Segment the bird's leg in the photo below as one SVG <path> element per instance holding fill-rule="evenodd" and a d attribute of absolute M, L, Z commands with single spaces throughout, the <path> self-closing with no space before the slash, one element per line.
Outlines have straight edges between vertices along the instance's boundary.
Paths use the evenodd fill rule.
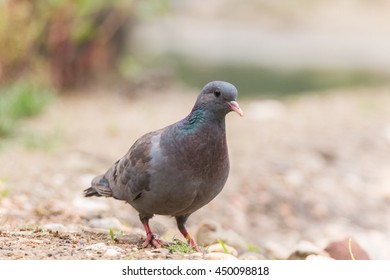
<path fill-rule="evenodd" d="M 181 228 L 180 226 L 179 229 L 182 234 L 187 240 L 189 244 L 191 247 L 195 247 L 197 246 L 196 242 L 192 239 L 185 227 L 184 224 Z"/>
<path fill-rule="evenodd" d="M 146 239 L 142 245 L 143 248 L 147 247 L 150 244 L 156 248 L 161 248 L 161 245 L 165 245 L 166 244 L 164 241 L 156 239 L 153 235 L 150 229 L 149 224 L 149 218 L 142 217 L 142 218 L 140 217 L 142 223 L 146 232 Z"/>
<path fill-rule="evenodd" d="M 189 216 L 178 216 L 176 217 L 177 225 L 179 230 L 186 239 L 189 245 L 197 251 L 203 253 L 203 250 L 197 245 L 195 241 L 190 235 L 185 227 L 185 225 L 184 224 L 188 217 Z"/>

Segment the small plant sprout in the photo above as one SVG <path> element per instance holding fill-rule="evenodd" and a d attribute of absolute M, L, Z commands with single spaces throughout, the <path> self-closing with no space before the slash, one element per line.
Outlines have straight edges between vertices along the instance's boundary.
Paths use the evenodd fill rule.
<path fill-rule="evenodd" d="M 109 231 L 109 232 L 111 240 L 113 243 L 117 242 L 117 239 L 113 229 L 111 227 Z"/>
<path fill-rule="evenodd" d="M 251 244 L 247 244 L 246 246 L 249 251 L 257 253 L 261 253 L 261 249 L 255 245 Z"/>
<path fill-rule="evenodd" d="M 354 255 L 352 251 L 352 238 L 349 238 L 348 245 L 349 254 L 350 254 L 352 260 L 356 260 Z"/>
<path fill-rule="evenodd" d="M 193 251 L 193 248 L 186 242 L 184 242 L 180 240 L 175 238 L 172 243 L 169 243 L 168 248 L 170 252 L 185 253 L 189 253 Z"/>
<path fill-rule="evenodd" d="M 230 254 L 232 253 L 227 249 L 228 248 L 224 245 L 226 244 L 220 239 L 218 239 L 218 241 L 225 253 Z"/>

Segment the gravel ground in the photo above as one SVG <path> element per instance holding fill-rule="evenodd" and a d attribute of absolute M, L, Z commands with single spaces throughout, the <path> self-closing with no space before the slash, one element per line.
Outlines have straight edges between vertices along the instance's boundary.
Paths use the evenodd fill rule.
<path fill-rule="evenodd" d="M 188 223 L 189 231 L 206 247 L 220 239 L 237 251 L 235 258 L 273 258 L 284 259 L 302 246 L 316 255 L 324 255 L 322 249 L 331 242 L 350 237 L 364 248 L 372 259 L 390 259 L 390 242 L 387 237 L 390 233 L 390 157 L 390 96 L 385 88 L 346 90 L 306 95 L 282 101 L 272 100 L 239 100 L 246 115 L 243 119 L 231 113 L 227 119 L 229 148 L 231 159 L 231 174 L 223 192 L 211 203 L 191 216 Z M 169 124 L 185 116 L 192 107 L 197 93 L 181 94 L 182 88 L 172 88 L 155 95 L 147 93 L 131 98 L 115 93 L 78 94 L 61 97 L 41 116 L 25 121 L 16 136 L 2 143 L 0 151 L 0 259 L 173 259 L 230 258 L 231 254 L 216 253 L 222 249 L 210 249 L 211 254 L 187 253 L 165 248 L 158 250 L 139 248 L 144 234 L 136 212 L 130 206 L 118 201 L 99 198 L 86 199 L 81 196 L 93 176 L 101 173 L 126 152 L 133 142 L 142 134 Z M 156 216 L 151 222 L 152 230 L 164 239 L 170 241 L 181 237 L 172 218 Z M 115 241 L 110 235 L 110 230 L 116 234 Z"/>

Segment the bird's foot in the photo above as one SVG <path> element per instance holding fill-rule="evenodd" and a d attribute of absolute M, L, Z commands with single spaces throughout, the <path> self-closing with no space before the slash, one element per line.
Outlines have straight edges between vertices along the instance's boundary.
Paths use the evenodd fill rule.
<path fill-rule="evenodd" d="M 191 247 L 195 250 L 195 251 L 203 254 L 204 256 L 206 253 L 206 251 L 201 247 L 197 245 Z"/>
<path fill-rule="evenodd" d="M 202 253 L 204 256 L 205 252 L 205 251 L 202 247 L 198 246 L 196 242 L 188 235 L 187 234 L 187 238 L 186 236 L 189 245 L 196 251 Z"/>
<path fill-rule="evenodd" d="M 186 229 L 183 224 L 179 224 L 178 227 L 183 236 L 185 237 L 189 245 L 195 250 L 200 253 L 205 254 L 205 253 L 204 249 L 197 245 L 197 244 L 193 238 L 190 235 Z"/>
<path fill-rule="evenodd" d="M 142 247 L 142 248 L 146 248 L 150 243 L 153 247 L 157 248 L 161 248 L 161 246 L 167 246 L 167 243 L 164 241 L 160 239 L 155 238 L 152 234 L 148 234 L 146 240 L 143 242 Z"/>
<path fill-rule="evenodd" d="M 141 221 L 144 227 L 146 234 L 146 239 L 142 245 L 142 248 L 144 248 L 148 246 L 150 243 L 153 247 L 157 248 L 161 248 L 161 246 L 166 246 L 167 244 L 165 241 L 161 240 L 158 239 L 154 237 L 150 229 L 148 222 L 149 218 L 141 218 Z"/>

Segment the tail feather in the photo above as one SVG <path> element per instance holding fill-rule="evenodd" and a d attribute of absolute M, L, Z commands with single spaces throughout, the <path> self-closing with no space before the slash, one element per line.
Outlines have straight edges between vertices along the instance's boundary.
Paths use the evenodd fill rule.
<path fill-rule="evenodd" d="M 95 196 L 102 197 L 100 196 L 108 197 L 112 197 L 112 191 L 109 185 L 108 181 L 104 175 L 101 175 L 96 177 L 92 180 L 91 187 L 89 188 L 84 190 L 84 196 L 87 197 Z"/>
<path fill-rule="evenodd" d="M 83 193 L 85 197 L 100 196 L 102 196 L 92 187 L 89 188 L 84 190 Z"/>

